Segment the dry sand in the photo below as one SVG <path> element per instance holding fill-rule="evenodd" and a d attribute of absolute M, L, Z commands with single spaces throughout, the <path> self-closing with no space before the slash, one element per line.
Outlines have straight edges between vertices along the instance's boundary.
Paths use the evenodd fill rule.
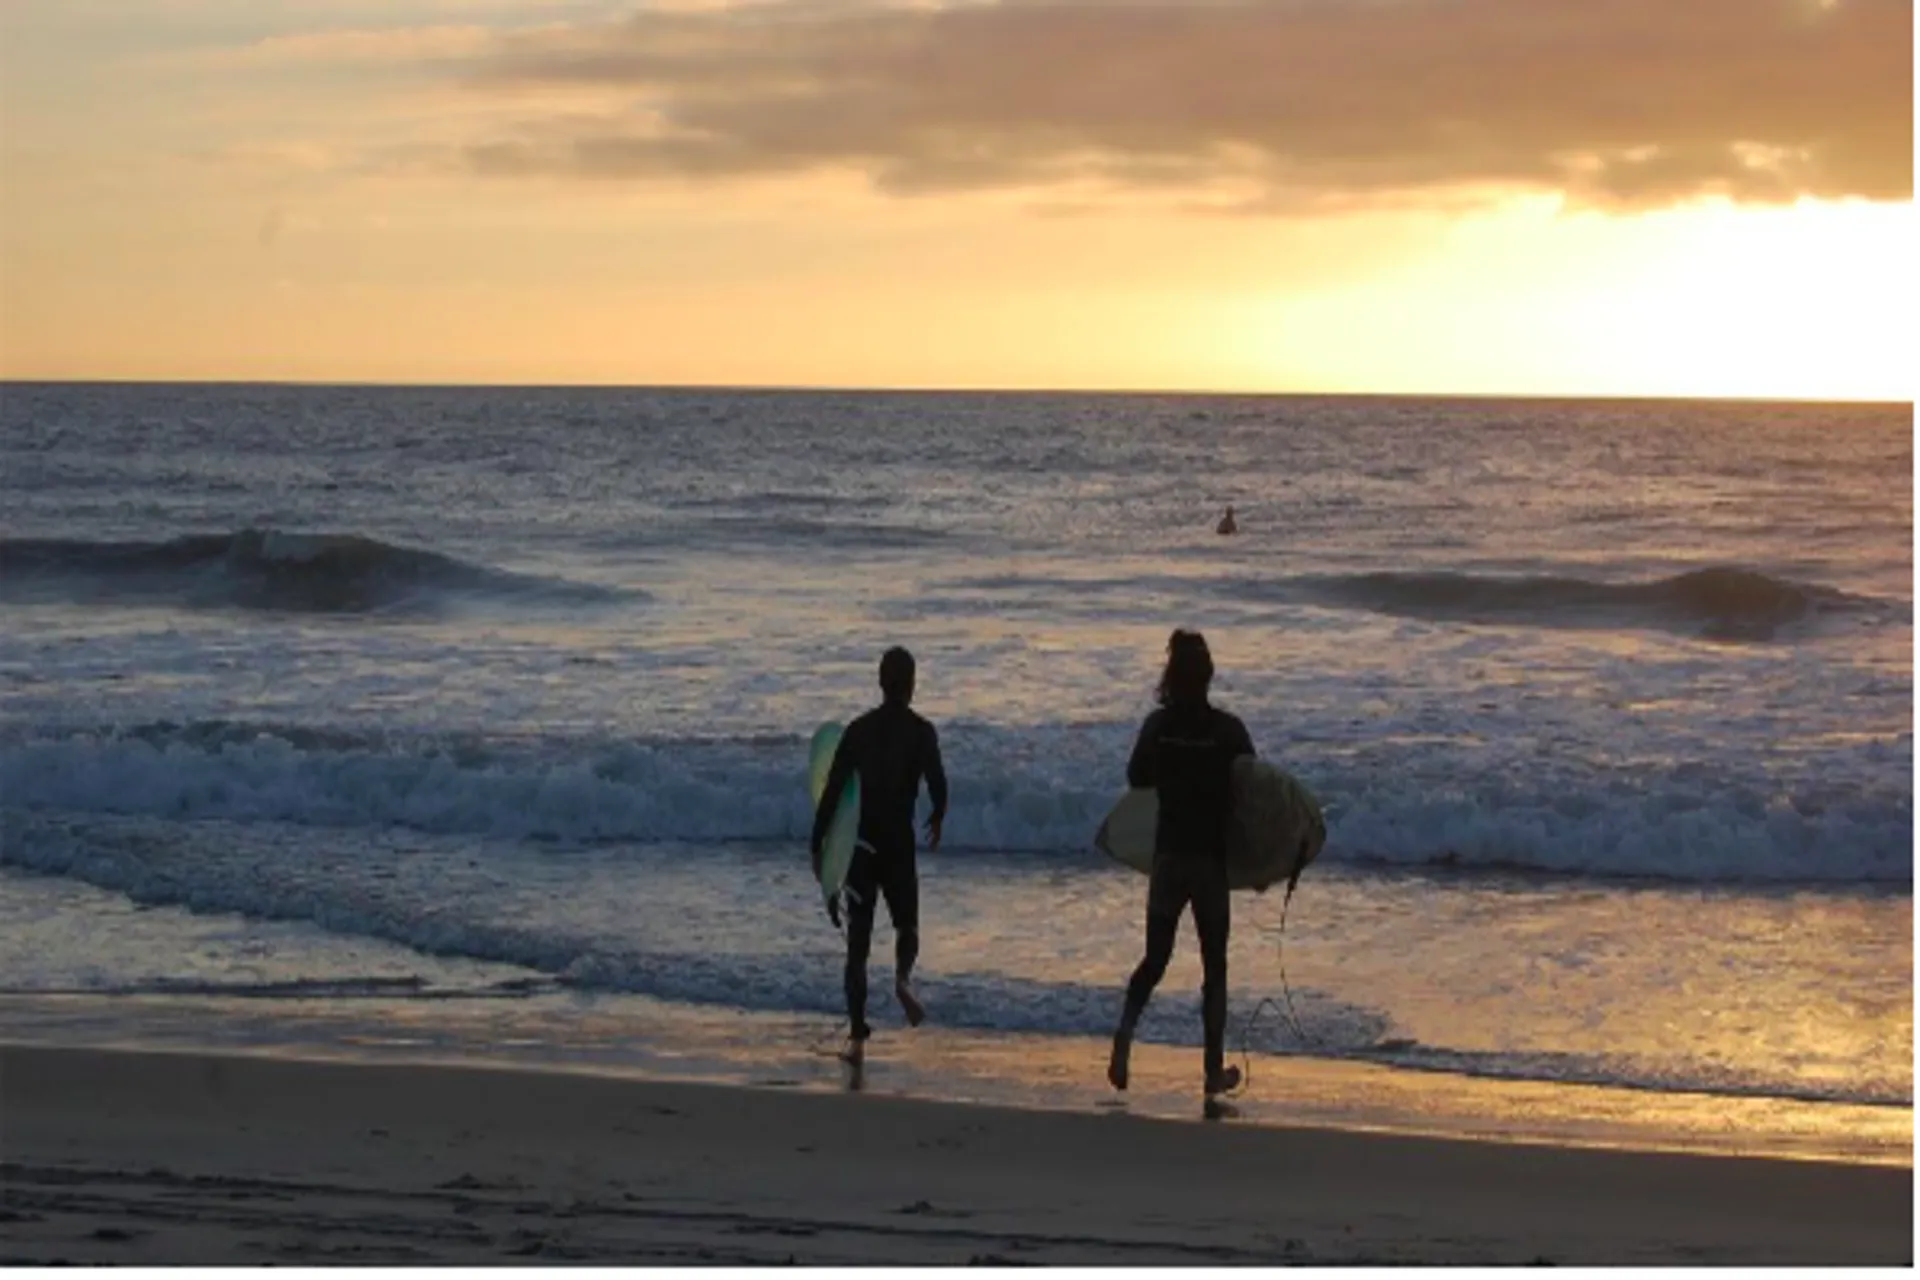
<path fill-rule="evenodd" d="M 1912 1263 L 1912 1168 L 1512 1144 L 962 1105 L 891 1098 L 659 1082 L 562 1072 L 297 1061 L 251 1056 L 0 1047 L 0 1262 L 215 1263 L 829 1263 L 1319 1264 L 1357 1262 L 1504 1263 Z"/>

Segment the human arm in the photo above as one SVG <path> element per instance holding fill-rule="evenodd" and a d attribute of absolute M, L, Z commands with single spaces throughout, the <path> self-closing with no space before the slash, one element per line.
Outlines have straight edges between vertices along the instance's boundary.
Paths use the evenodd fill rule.
<path fill-rule="evenodd" d="M 1249 732 L 1242 720 L 1230 714 L 1226 714 L 1227 727 L 1223 737 L 1227 747 L 1227 755 L 1229 760 L 1242 756 L 1257 757 L 1257 753 Z"/>
<path fill-rule="evenodd" d="M 1127 778 L 1129 786 L 1136 789 L 1156 786 L 1155 753 L 1155 744 L 1161 712 L 1155 711 L 1148 716 L 1139 733 L 1127 766 Z"/>
<path fill-rule="evenodd" d="M 948 787 L 936 729 L 928 722 L 926 729 L 925 756 L 924 769 L 932 810 L 926 825 L 929 850 L 937 850 L 940 845 L 948 800 Z"/>

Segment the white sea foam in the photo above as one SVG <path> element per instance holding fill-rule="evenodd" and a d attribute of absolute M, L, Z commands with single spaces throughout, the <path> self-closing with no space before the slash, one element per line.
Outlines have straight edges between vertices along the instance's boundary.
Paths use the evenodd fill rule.
<path fill-rule="evenodd" d="M 0 747 L 0 794 L 8 805 L 37 811 L 282 821 L 337 828 L 383 828 L 567 841 L 802 841 L 812 830 L 801 743 L 780 741 L 456 745 L 293 741 L 273 733 L 199 728 L 32 739 Z M 1526 774 L 1450 772 L 1431 786 L 1417 779 L 1422 758 L 1317 761 L 1305 750 L 1288 761 L 1318 792 L 1330 813 L 1329 860 L 1519 868 L 1567 873 L 1725 881 L 1911 882 L 1911 799 L 1900 791 L 1770 793 L 1711 770 L 1651 776 L 1598 775 L 1545 764 Z M 974 730 L 951 735 L 949 769 L 953 801 L 945 838 L 951 847 L 1039 853 L 1084 850 L 1119 789 L 1111 780 L 1125 729 L 1112 725 L 1103 732 Z"/>

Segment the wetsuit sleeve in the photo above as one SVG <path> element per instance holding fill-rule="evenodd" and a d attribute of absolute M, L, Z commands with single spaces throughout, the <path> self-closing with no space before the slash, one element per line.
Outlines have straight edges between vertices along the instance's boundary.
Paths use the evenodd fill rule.
<path fill-rule="evenodd" d="M 1127 768 L 1127 778 L 1129 786 L 1136 789 L 1154 787 L 1156 783 L 1155 756 L 1155 742 L 1158 736 L 1160 712 L 1156 711 L 1148 716 L 1143 724 L 1131 754 Z"/>
<path fill-rule="evenodd" d="M 1244 722 L 1237 717 L 1228 715 L 1229 727 L 1226 737 L 1229 760 L 1243 755 L 1250 756 L 1257 756 L 1257 752 Z"/>
<path fill-rule="evenodd" d="M 930 722 L 926 724 L 924 769 L 932 810 L 931 816 L 934 821 L 943 821 L 947 808 L 948 794 L 947 781 L 939 745 L 937 730 Z"/>
<path fill-rule="evenodd" d="M 854 770 L 856 757 L 854 746 L 855 733 L 850 729 L 841 739 L 815 814 L 810 845 L 810 851 L 817 870 L 823 842 L 841 794 Z"/>

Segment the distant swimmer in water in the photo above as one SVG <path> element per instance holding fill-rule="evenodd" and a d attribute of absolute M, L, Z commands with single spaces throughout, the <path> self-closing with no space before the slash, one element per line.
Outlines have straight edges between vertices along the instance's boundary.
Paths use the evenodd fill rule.
<path fill-rule="evenodd" d="M 1216 526 L 1217 534 L 1225 536 L 1237 534 L 1238 529 L 1233 506 L 1229 504 L 1226 508 L 1225 513 Z"/>

